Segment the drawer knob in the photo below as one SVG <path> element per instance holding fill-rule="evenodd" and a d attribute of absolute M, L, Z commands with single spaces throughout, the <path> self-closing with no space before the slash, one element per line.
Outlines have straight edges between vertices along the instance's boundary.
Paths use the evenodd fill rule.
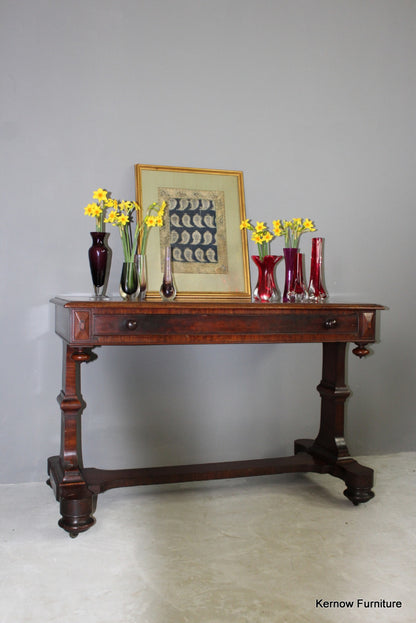
<path fill-rule="evenodd" d="M 337 325 L 337 320 L 335 319 L 329 319 L 324 322 L 324 327 L 327 329 L 331 329 L 336 327 Z"/>
<path fill-rule="evenodd" d="M 136 329 L 137 325 L 137 321 L 135 320 L 128 320 L 127 323 L 127 328 L 132 331 Z"/>

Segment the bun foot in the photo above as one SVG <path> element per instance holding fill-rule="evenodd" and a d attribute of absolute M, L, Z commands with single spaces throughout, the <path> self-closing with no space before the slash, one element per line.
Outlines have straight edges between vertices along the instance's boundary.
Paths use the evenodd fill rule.
<path fill-rule="evenodd" d="M 92 515 L 96 506 L 96 496 L 92 496 L 84 499 L 63 499 L 60 504 L 61 518 L 58 522 L 58 525 L 66 531 L 71 538 L 75 538 L 80 532 L 84 532 L 94 525 L 96 520 Z"/>
<path fill-rule="evenodd" d="M 343 493 L 356 507 L 361 503 L 367 502 L 374 497 L 374 493 L 369 486 L 369 488 L 356 488 L 348 487 Z"/>

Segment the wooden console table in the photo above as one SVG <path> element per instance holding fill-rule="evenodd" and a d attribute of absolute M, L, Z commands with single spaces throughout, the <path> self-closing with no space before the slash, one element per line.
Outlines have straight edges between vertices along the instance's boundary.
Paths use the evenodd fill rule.
<path fill-rule="evenodd" d="M 350 456 L 344 437 L 344 404 L 350 393 L 345 383 L 346 344 L 350 342 L 357 344 L 352 353 L 360 357 L 369 354 L 366 345 L 375 341 L 377 310 L 385 309 L 381 305 L 337 303 L 312 304 L 202 303 L 123 302 L 119 300 L 93 301 L 86 298 L 58 297 L 51 300 L 55 307 L 55 331 L 63 339 L 63 387 L 58 399 L 61 409 L 61 455 L 48 458 L 49 483 L 60 503 L 60 526 L 73 537 L 93 526 L 97 495 L 111 488 L 152 484 L 253 476 L 293 472 L 313 472 L 330 474 L 343 480 L 347 487 L 344 493 L 355 505 L 372 499 L 373 470 L 361 465 Z M 81 415 L 86 404 L 82 398 L 80 377 L 81 364 L 96 359 L 94 347 L 112 345 L 275 343 L 313 343 L 323 343 L 322 379 L 317 388 L 321 398 L 321 414 L 320 427 L 316 440 L 302 439 L 295 441 L 293 456 L 265 459 L 203 464 L 116 470 L 104 470 L 83 467 L 81 441 Z"/>

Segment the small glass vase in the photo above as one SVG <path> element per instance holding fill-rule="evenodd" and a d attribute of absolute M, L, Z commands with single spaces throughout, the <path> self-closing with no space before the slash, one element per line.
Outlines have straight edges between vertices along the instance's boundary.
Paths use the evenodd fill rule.
<path fill-rule="evenodd" d="M 309 300 L 319 302 L 325 300 L 328 295 L 323 285 L 322 278 L 323 250 L 323 238 L 312 238 L 311 263 L 310 278 L 308 290 L 308 296 Z"/>
<path fill-rule="evenodd" d="M 267 255 L 262 259 L 257 255 L 253 255 L 252 258 L 258 269 L 258 280 L 253 295 L 254 300 L 260 302 L 279 302 L 280 298 L 280 293 L 276 284 L 274 274 L 275 268 L 277 264 L 282 258 L 284 256 Z"/>
<path fill-rule="evenodd" d="M 298 251 L 297 258 L 296 280 L 295 287 L 295 298 L 296 302 L 305 302 L 308 297 L 308 293 L 306 285 L 304 279 L 304 272 L 303 268 L 304 254 Z"/>
<path fill-rule="evenodd" d="M 135 261 L 130 261 L 128 262 L 123 262 L 119 291 L 122 298 L 127 301 L 133 301 L 137 299 L 139 284 L 138 278 L 137 265 Z"/>
<path fill-rule="evenodd" d="M 92 239 L 92 244 L 88 251 L 88 253 L 90 268 L 94 289 L 94 295 L 92 298 L 97 300 L 107 298 L 104 293 L 106 287 L 111 258 L 111 252 L 107 245 L 107 241 L 109 234 L 105 232 L 98 232 L 90 232 Z"/>
<path fill-rule="evenodd" d="M 166 302 L 174 300 L 176 296 L 176 290 L 173 279 L 171 265 L 171 247 L 166 245 L 165 249 L 164 266 L 164 270 L 162 284 L 160 288 L 160 293 L 162 300 Z"/>
<path fill-rule="evenodd" d="M 285 261 L 285 283 L 283 297 L 283 302 L 296 302 L 297 293 L 296 292 L 296 288 L 298 269 L 298 248 L 285 248 L 283 249 Z"/>
<path fill-rule="evenodd" d="M 138 282 L 137 301 L 144 301 L 146 297 L 147 287 L 147 268 L 146 255 L 142 254 L 135 255 L 135 259 L 138 278 Z"/>

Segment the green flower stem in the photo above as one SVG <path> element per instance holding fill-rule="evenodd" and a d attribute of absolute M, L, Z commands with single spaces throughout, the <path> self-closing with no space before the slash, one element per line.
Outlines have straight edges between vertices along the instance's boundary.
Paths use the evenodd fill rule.
<path fill-rule="evenodd" d="M 264 242 L 257 244 L 258 250 L 259 258 L 262 262 L 265 256 L 270 254 L 270 243 Z"/>
<path fill-rule="evenodd" d="M 137 278 L 135 272 L 135 268 L 134 261 L 128 261 L 125 263 L 129 266 L 126 267 L 127 271 L 127 286 L 129 290 L 129 291 L 133 291 L 135 288 L 137 284 Z"/>
<path fill-rule="evenodd" d="M 99 205 L 100 205 L 101 209 L 101 213 L 97 216 L 96 217 L 96 231 L 99 232 L 103 232 L 104 230 L 104 210 L 103 201 L 101 201 Z"/>
<path fill-rule="evenodd" d="M 132 261 L 131 260 L 131 253 L 128 240 L 127 233 L 125 230 L 125 227 L 123 228 L 120 227 L 120 234 L 122 243 L 124 258 L 126 262 Z"/>
<path fill-rule="evenodd" d="M 148 233 L 149 229 L 144 223 L 143 232 L 140 248 L 140 254 L 145 254 L 147 241 Z"/>

